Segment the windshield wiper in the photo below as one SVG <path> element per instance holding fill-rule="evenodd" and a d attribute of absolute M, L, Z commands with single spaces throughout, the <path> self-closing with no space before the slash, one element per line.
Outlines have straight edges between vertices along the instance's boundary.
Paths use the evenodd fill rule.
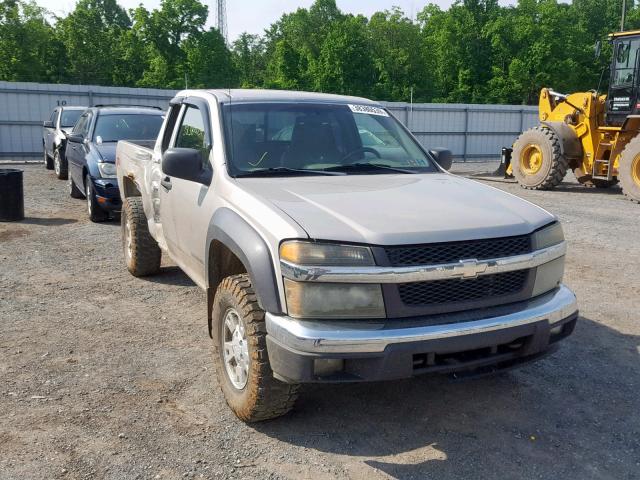
<path fill-rule="evenodd" d="M 340 171 L 344 172 L 357 171 L 384 170 L 400 173 L 411 174 L 420 173 L 415 171 L 381 164 L 373 163 L 355 163 L 351 164 L 339 165 L 323 169 L 324 171 L 333 172 Z"/>
<path fill-rule="evenodd" d="M 332 176 L 339 175 L 345 175 L 345 173 L 339 172 L 326 171 L 325 169 L 320 170 L 312 169 L 298 169 L 286 167 L 273 167 L 271 168 L 265 168 L 257 170 L 244 172 L 235 176 L 238 178 L 260 176 L 277 176 L 283 174 L 295 174 L 318 175 L 328 175 Z"/>

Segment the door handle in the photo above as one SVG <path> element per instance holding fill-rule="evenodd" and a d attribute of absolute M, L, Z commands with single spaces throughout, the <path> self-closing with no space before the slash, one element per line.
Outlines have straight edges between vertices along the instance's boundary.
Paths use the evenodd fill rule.
<path fill-rule="evenodd" d="M 160 183 L 162 186 L 166 191 L 170 191 L 172 187 L 172 185 L 170 177 L 167 176 L 163 179 L 162 179 Z"/>

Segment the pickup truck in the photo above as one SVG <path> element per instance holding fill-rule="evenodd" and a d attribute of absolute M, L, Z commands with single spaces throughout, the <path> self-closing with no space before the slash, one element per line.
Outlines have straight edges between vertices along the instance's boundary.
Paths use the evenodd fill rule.
<path fill-rule="evenodd" d="M 229 406 L 240 419 L 250 422 L 273 418 L 291 410 L 301 383 L 392 380 L 430 373 L 477 375 L 514 367 L 554 351 L 559 341 L 572 333 L 578 317 L 576 297 L 562 282 L 566 244 L 558 218 L 529 202 L 486 185 L 448 173 L 452 155 L 447 150 L 426 150 L 384 106 L 367 99 L 315 93 L 251 90 L 185 90 L 173 99 L 153 149 L 124 141 L 117 144 L 116 169 L 123 206 L 121 218 L 125 261 L 129 271 L 137 276 L 159 273 L 162 254 L 167 254 L 206 293 L 209 334 L 213 340 L 216 377 Z"/>
<path fill-rule="evenodd" d="M 43 122 L 43 137 L 42 141 L 43 151 L 43 161 L 46 168 L 50 170 L 53 169 L 58 179 L 67 179 L 67 163 L 65 155 L 67 137 L 86 107 L 74 106 L 60 106 L 53 110 L 49 119 Z"/>

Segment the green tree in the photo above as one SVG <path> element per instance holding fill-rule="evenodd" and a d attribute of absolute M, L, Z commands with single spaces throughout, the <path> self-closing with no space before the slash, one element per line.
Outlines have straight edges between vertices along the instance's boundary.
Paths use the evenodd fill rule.
<path fill-rule="evenodd" d="M 55 82 L 64 78 L 64 49 L 55 36 L 55 31 L 46 19 L 48 12 L 31 1 L 3 0 L 0 3 L 0 80 L 13 81 Z"/>
<path fill-rule="evenodd" d="M 67 72 L 70 79 L 75 82 L 85 84 L 93 83 L 101 85 L 110 85 L 114 84 L 113 72 L 122 67 L 123 59 L 119 47 L 121 43 L 121 38 L 130 27 L 131 21 L 124 9 L 117 4 L 115 0 L 79 0 L 73 12 L 57 23 L 56 30 L 62 42 L 67 53 Z"/>
<path fill-rule="evenodd" d="M 320 91 L 353 95 L 366 95 L 370 93 L 375 77 L 369 40 L 366 29 L 366 19 L 362 17 L 347 16 L 333 22 L 325 37 L 321 47 L 318 60 L 315 64 L 316 69 L 314 89 Z"/>
<path fill-rule="evenodd" d="M 237 76 L 231 54 L 226 45 L 223 37 L 217 29 L 212 28 L 205 32 L 198 32 L 190 35 L 184 43 L 184 50 L 186 54 L 186 70 L 191 88 L 227 88 L 234 87 L 237 82 Z"/>
<path fill-rule="evenodd" d="M 425 59 L 426 55 L 422 54 L 422 43 L 420 26 L 406 17 L 400 9 L 396 7 L 390 11 L 378 12 L 373 15 L 368 25 L 372 48 L 372 56 L 376 71 L 376 81 L 372 92 L 375 97 L 398 101 L 409 101 L 412 88 L 414 92 L 414 100 L 419 101 L 430 100 L 433 96 L 433 79 L 429 73 Z"/>
<path fill-rule="evenodd" d="M 233 42 L 232 51 L 234 65 L 239 77 L 239 85 L 243 88 L 259 87 L 264 85 L 264 81 L 266 65 L 265 44 L 264 40 L 258 35 L 254 35 L 244 32 Z"/>
<path fill-rule="evenodd" d="M 184 84 L 184 76 L 187 71 L 184 43 L 190 36 L 202 33 L 208 14 L 208 8 L 198 0 L 161 0 L 160 8 L 150 12 L 141 5 L 133 11 L 134 29 L 136 35 L 145 46 L 145 52 L 147 60 L 147 67 L 137 85 L 169 88 L 182 88 Z"/>

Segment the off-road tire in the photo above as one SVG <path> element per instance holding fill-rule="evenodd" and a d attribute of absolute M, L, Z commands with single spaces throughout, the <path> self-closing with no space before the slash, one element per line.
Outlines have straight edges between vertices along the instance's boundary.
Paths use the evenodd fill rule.
<path fill-rule="evenodd" d="M 228 405 L 238 418 L 246 422 L 257 422 L 275 418 L 284 415 L 292 409 L 298 396 L 299 385 L 282 382 L 274 378 L 269 361 L 266 342 L 265 314 L 258 304 L 257 298 L 248 275 L 242 274 L 225 277 L 217 289 L 212 311 L 213 326 L 217 331 L 214 335 L 214 363 L 218 381 Z M 247 382 L 243 389 L 239 389 L 234 386 L 228 375 L 224 360 L 224 318 L 229 309 L 234 309 L 238 314 L 243 324 L 248 345 L 249 359 Z"/>
<path fill-rule="evenodd" d="M 46 149 L 43 143 L 43 163 L 46 169 L 49 170 L 53 170 L 54 166 L 53 165 L 53 161 L 50 156 L 46 153 Z"/>
<path fill-rule="evenodd" d="M 129 197 L 124 200 L 122 208 L 121 219 L 123 247 L 123 251 L 128 271 L 134 276 L 139 277 L 156 274 L 160 271 L 162 252 L 156 241 L 151 235 L 148 228 L 147 218 L 144 212 L 143 205 L 141 197 Z"/>
<path fill-rule="evenodd" d="M 620 157 L 618 172 L 618 176 L 623 192 L 628 199 L 636 203 L 640 203 L 640 173 L 636 171 L 636 176 L 635 181 L 632 168 L 640 168 L 637 162 L 640 162 L 640 137 L 637 136 L 626 145 Z"/>
<path fill-rule="evenodd" d="M 513 145 L 512 164 L 513 173 L 516 179 L 521 186 L 526 189 L 539 190 L 547 190 L 556 187 L 561 183 L 565 176 L 569 166 L 568 161 L 561 152 L 560 140 L 556 134 L 550 129 L 544 126 L 537 126 L 522 133 Z M 542 164 L 539 170 L 534 174 L 528 174 L 522 168 L 521 161 L 521 157 L 526 146 L 533 144 L 538 146 L 542 153 Z"/>
<path fill-rule="evenodd" d="M 64 157 L 64 152 L 59 148 L 54 151 L 54 158 L 53 160 L 54 170 L 58 179 L 65 180 L 68 178 L 68 166 L 66 161 Z"/>
<path fill-rule="evenodd" d="M 100 223 L 108 220 L 109 216 L 108 212 L 102 209 L 98 202 L 96 198 L 95 192 L 89 175 L 85 176 L 85 196 L 87 203 L 88 211 L 90 220 L 95 223 Z"/>
<path fill-rule="evenodd" d="M 84 198 L 84 195 L 82 191 L 75 184 L 75 183 L 71 177 L 69 175 L 68 180 L 68 187 L 69 195 L 73 198 L 77 199 Z"/>

